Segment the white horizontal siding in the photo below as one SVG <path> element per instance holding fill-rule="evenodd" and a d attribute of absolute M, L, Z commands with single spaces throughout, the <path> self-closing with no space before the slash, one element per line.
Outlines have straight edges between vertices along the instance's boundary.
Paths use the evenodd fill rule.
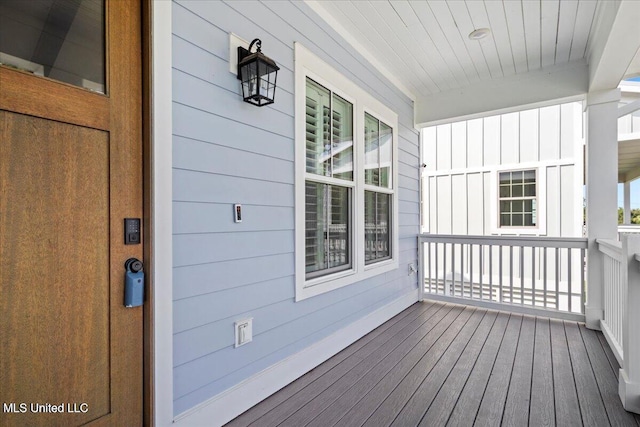
<path fill-rule="evenodd" d="M 416 288 L 417 275 L 407 275 L 407 263 L 417 263 L 416 235 L 419 231 L 419 137 L 413 126 L 413 103 L 375 70 L 336 33 L 325 25 L 303 2 L 226 2 L 174 1 L 173 6 L 173 128 L 174 364 L 174 415 L 183 412 L 314 343 Z M 397 113 L 399 118 L 398 183 L 399 269 L 296 303 L 294 299 L 294 80 L 293 45 L 297 40 Z M 229 32 L 248 40 L 261 37 L 263 51 L 280 65 L 276 103 L 259 109 L 241 101 L 238 79 L 229 72 Z M 254 336 L 251 344 L 233 348 L 233 321 L 252 316 Z M 243 223 L 233 223 L 232 205 L 243 204 Z"/>

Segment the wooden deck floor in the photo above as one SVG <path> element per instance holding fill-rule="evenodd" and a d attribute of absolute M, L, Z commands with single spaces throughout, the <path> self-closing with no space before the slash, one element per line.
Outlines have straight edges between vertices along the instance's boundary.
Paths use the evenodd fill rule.
<path fill-rule="evenodd" d="M 617 363 L 601 333 L 586 329 L 583 324 L 443 303 L 425 301 L 415 304 L 324 363 L 230 422 L 227 426 L 363 426 L 498 426 L 640 426 L 640 418 L 624 411 L 617 394 Z"/>

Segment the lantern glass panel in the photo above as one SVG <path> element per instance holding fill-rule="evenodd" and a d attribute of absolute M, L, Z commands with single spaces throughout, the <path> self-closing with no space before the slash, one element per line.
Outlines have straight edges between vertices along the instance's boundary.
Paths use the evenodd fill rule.
<path fill-rule="evenodd" d="M 243 97 L 245 100 L 252 97 L 256 94 L 258 85 L 256 69 L 256 62 L 251 62 L 251 63 L 243 65 L 241 69 L 241 75 L 243 90 Z"/>

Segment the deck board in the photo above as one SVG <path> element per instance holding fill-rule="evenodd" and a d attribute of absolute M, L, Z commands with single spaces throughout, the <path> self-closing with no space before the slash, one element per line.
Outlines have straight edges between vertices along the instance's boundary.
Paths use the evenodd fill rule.
<path fill-rule="evenodd" d="M 591 365 L 577 324 L 572 322 L 565 322 L 565 328 L 574 374 L 575 382 L 581 410 L 583 424 L 589 426 L 606 426 L 610 425 Z"/>
<path fill-rule="evenodd" d="M 640 426 L 640 416 L 625 412 L 617 395 L 617 377 L 618 365 L 601 333 L 589 330 L 582 324 L 444 303 L 427 301 L 414 305 L 230 422 L 227 426 L 363 426 L 464 426 L 477 425 Z"/>
<path fill-rule="evenodd" d="M 521 426 L 528 424 L 531 394 L 532 368 L 534 349 L 535 328 L 536 318 L 524 315 L 510 382 L 502 420 L 503 424 Z"/>
<path fill-rule="evenodd" d="M 558 320 L 551 320 L 551 339 L 553 367 L 554 394 L 556 410 L 556 422 L 558 426 L 581 426 L 582 422 L 579 404 L 566 336 L 563 322 Z M 610 371 L 605 373 L 610 375 Z"/>
<path fill-rule="evenodd" d="M 478 413 L 477 413 L 474 425 L 479 426 L 495 426 L 501 423 L 506 397 L 511 376 L 511 371 L 515 357 L 523 316 L 514 313 L 510 318 L 494 367 L 488 381 Z"/>
<path fill-rule="evenodd" d="M 608 415 L 609 421 L 612 426 L 636 426 L 636 422 L 633 416 L 627 412 L 622 412 L 617 410 L 620 404 L 618 396 L 618 383 L 614 377 L 608 374 L 607 369 L 610 366 L 599 340 L 595 331 L 589 330 L 583 325 L 579 325 L 579 329 L 591 364 L 604 406 Z"/>
<path fill-rule="evenodd" d="M 454 366 L 443 385 L 438 392 L 431 405 L 423 410 L 423 415 L 419 425 L 422 426 L 445 425 L 468 378 L 489 336 L 497 317 L 497 312 L 491 311 L 486 314 Z M 420 399 L 419 394 L 413 395 L 419 407 Z M 424 388 L 428 388 L 432 385 L 423 383 Z"/>
<path fill-rule="evenodd" d="M 490 375 L 494 367 L 495 361 L 504 336 L 509 317 L 508 313 L 500 312 L 488 339 L 479 356 L 478 360 L 463 389 L 449 418 L 447 425 L 454 426 L 472 425 L 475 419 Z"/>
<path fill-rule="evenodd" d="M 551 345 L 550 326 L 549 319 L 543 318 L 537 318 L 535 328 L 535 336 L 531 392 L 531 398 L 529 414 L 529 425 L 551 426 L 555 425 L 555 412 L 553 370 L 548 368 L 552 366 L 551 353 Z"/>

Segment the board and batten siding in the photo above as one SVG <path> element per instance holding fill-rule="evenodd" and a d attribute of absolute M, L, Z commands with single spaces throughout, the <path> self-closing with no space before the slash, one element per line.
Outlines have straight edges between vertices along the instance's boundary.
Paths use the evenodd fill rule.
<path fill-rule="evenodd" d="M 174 415 L 184 412 L 302 350 L 372 312 L 417 289 L 417 274 L 408 274 L 408 263 L 417 263 L 417 238 L 419 231 L 419 134 L 413 127 L 413 103 L 381 75 L 303 2 L 262 2 L 174 1 L 172 5 L 173 45 L 173 307 Z M 294 303 L 294 42 L 299 42 L 399 115 L 399 178 L 398 187 L 400 268 L 354 284 Z M 280 65 L 275 104 L 260 108 L 242 102 L 239 82 L 229 70 L 229 36 L 231 32 L 246 40 L 261 38 L 263 51 Z M 253 342 L 234 349 L 234 321 L 253 317 Z M 232 213 L 235 202 L 243 205 L 243 223 L 234 223 Z"/>
<path fill-rule="evenodd" d="M 582 112 L 581 103 L 574 102 L 430 127 L 423 130 L 423 201 L 423 231 L 438 234 L 474 235 L 517 234 L 512 230 L 498 228 L 498 172 L 508 170 L 538 169 L 538 198 L 540 230 L 532 230 L 529 234 L 557 237 L 582 237 L 583 157 Z"/>

